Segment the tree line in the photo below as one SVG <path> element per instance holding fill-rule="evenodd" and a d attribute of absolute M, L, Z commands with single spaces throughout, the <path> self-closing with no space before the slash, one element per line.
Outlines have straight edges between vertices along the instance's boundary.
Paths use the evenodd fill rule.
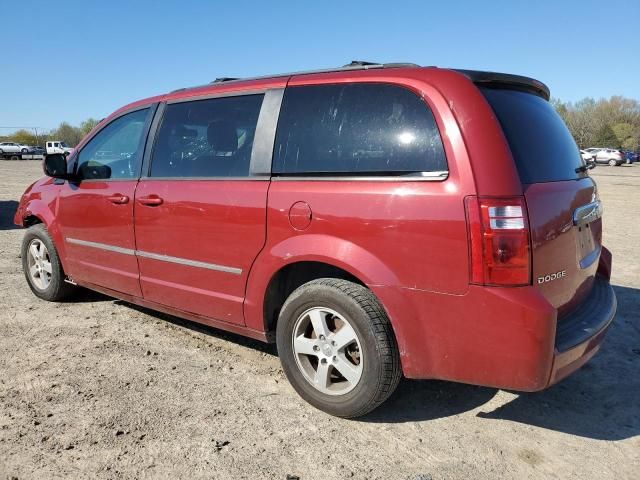
<path fill-rule="evenodd" d="M 640 101 L 619 96 L 612 96 L 611 98 L 596 100 L 592 98 L 586 98 L 574 103 L 570 102 L 563 102 L 557 99 L 552 99 L 552 103 L 567 125 L 580 149 L 592 147 L 604 147 L 636 151 L 640 149 Z"/>
<path fill-rule="evenodd" d="M 608 99 L 600 99 L 586 98 L 576 102 L 564 102 L 558 99 L 551 99 L 552 103 L 567 125 L 578 145 L 582 149 L 592 147 L 604 147 L 640 151 L 640 101 L 619 96 L 613 96 Z M 89 118 L 77 126 L 73 126 L 66 122 L 62 122 L 57 128 L 36 136 L 35 132 L 23 129 L 19 130 L 8 136 L 0 136 L 0 141 L 12 141 L 29 145 L 43 145 L 48 140 L 61 140 L 72 146 L 76 146 L 85 135 L 99 122 L 95 119 Z"/>
<path fill-rule="evenodd" d="M 16 131 L 10 135 L 0 136 L 0 141 L 9 141 L 32 146 L 44 146 L 46 141 L 63 141 L 69 145 L 75 147 L 85 135 L 89 133 L 100 121 L 93 118 L 90 118 L 80 123 L 78 126 L 73 126 L 67 122 L 63 122 L 56 128 L 48 131 L 38 132 L 34 130 L 22 129 Z"/>

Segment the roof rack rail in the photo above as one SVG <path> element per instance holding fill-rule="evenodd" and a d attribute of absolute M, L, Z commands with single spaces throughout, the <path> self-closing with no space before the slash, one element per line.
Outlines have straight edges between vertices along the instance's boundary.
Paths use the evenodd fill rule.
<path fill-rule="evenodd" d="M 377 62 L 373 62 L 357 60 L 353 60 L 348 64 L 343 66 L 342 68 L 353 67 L 362 67 L 376 65 L 382 65 Z"/>
<path fill-rule="evenodd" d="M 332 68 L 284 73 L 244 78 L 224 77 L 217 78 L 208 84 L 178 89 L 171 92 L 172 93 L 185 90 L 189 90 L 203 87 L 214 84 L 241 81 L 260 80 L 274 78 L 279 78 L 299 75 L 327 73 L 356 70 L 381 69 L 388 68 L 405 68 L 420 67 L 420 65 L 413 63 L 381 63 L 358 60 L 355 60 L 350 63 L 341 67 L 336 67 Z"/>
<path fill-rule="evenodd" d="M 219 77 L 212 81 L 211 84 L 220 83 L 231 81 L 240 80 L 240 78 L 232 77 Z"/>

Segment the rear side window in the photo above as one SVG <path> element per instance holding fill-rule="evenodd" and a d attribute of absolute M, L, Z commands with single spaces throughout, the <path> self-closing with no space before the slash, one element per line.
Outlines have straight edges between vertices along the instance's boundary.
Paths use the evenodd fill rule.
<path fill-rule="evenodd" d="M 218 98 L 171 104 L 167 105 L 161 125 L 158 132 L 152 156 L 150 177 L 243 177 L 249 175 L 251 152 L 258 118 L 263 98 L 261 94 Z"/>
<path fill-rule="evenodd" d="M 447 166 L 442 143 L 432 112 L 421 98 L 408 90 L 397 86 L 381 84 L 343 84 L 291 87 L 286 90 L 279 119 L 274 154 L 273 174 L 280 175 L 387 175 L 432 176 L 436 171 L 446 176 Z"/>
<path fill-rule="evenodd" d="M 576 168 L 583 165 L 579 150 L 571 134 L 561 118 L 550 103 L 536 95 L 515 90 L 482 88 L 482 92 L 498 118 L 514 158 L 521 182 L 526 184 L 569 180 L 584 177 L 586 173 L 576 173 Z"/>

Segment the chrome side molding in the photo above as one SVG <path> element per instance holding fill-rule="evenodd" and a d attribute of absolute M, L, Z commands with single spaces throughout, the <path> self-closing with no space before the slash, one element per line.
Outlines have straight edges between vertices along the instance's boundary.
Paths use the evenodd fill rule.
<path fill-rule="evenodd" d="M 171 256 L 138 250 L 129 249 L 117 246 L 67 237 L 65 240 L 68 243 L 109 251 L 126 255 L 131 255 L 146 258 L 198 268 L 202 268 L 237 275 L 242 275 L 242 268 L 233 267 L 211 263 Z"/>

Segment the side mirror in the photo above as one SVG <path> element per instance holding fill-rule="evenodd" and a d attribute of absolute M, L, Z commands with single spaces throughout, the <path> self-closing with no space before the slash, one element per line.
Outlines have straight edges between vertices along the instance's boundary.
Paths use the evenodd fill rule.
<path fill-rule="evenodd" d="M 72 178 L 67 172 L 67 164 L 66 157 L 61 154 L 49 154 L 45 156 L 43 164 L 43 168 L 45 175 L 53 178 L 66 179 Z"/>

